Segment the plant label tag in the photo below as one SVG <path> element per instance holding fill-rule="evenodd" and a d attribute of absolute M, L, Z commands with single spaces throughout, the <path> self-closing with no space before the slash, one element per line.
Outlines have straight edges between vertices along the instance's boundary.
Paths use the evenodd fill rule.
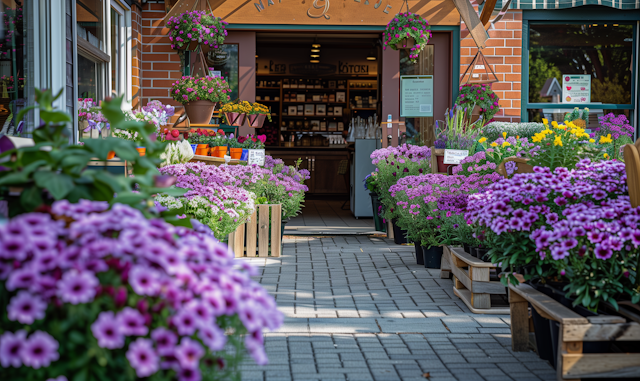
<path fill-rule="evenodd" d="M 249 165 L 256 164 L 260 166 L 263 166 L 265 161 L 265 149 L 249 149 L 248 152 L 248 159 L 247 161 Z"/>
<path fill-rule="evenodd" d="M 221 75 L 221 71 L 213 71 L 211 72 L 213 77 L 215 78 L 218 77 L 216 78 L 220 78 L 222 77 Z"/>
<path fill-rule="evenodd" d="M 469 151 L 467 150 L 459 150 L 445 149 L 444 154 L 444 164 L 456 164 L 454 165 L 460 164 L 460 161 L 465 158 L 469 156 Z"/>
<path fill-rule="evenodd" d="M 483 65 L 475 65 L 474 68 L 474 70 L 485 70 L 485 66 Z"/>

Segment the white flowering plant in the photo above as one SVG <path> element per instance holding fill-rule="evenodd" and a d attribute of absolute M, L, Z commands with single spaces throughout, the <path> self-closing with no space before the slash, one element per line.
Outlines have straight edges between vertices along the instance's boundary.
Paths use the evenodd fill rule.
<path fill-rule="evenodd" d="M 182 140 L 175 142 L 169 143 L 166 148 L 164 153 L 160 155 L 160 158 L 164 160 L 161 165 L 162 167 L 174 164 L 179 164 L 189 162 L 194 156 L 194 152 L 190 144 L 187 140 Z"/>

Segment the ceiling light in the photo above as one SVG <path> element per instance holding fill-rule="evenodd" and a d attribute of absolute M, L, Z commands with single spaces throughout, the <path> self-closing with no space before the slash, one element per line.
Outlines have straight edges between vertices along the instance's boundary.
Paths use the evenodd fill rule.
<path fill-rule="evenodd" d="M 311 45 L 313 47 L 311 48 L 316 48 L 316 49 L 321 47 L 321 45 L 317 43 L 315 43 Z"/>
<path fill-rule="evenodd" d="M 316 54 L 311 54 L 311 58 L 320 58 L 320 55 Z"/>
<path fill-rule="evenodd" d="M 314 53 L 319 53 L 320 51 L 320 49 L 311 49 L 311 52 Z"/>
<path fill-rule="evenodd" d="M 376 59 L 376 55 L 375 55 L 373 50 L 370 50 L 366 58 L 369 61 L 375 61 Z"/>
<path fill-rule="evenodd" d="M 260 57 L 256 54 L 255 57 L 256 58 Z"/>
<path fill-rule="evenodd" d="M 310 63 L 319 63 L 320 61 L 316 59 L 312 59 L 311 58 Z"/>

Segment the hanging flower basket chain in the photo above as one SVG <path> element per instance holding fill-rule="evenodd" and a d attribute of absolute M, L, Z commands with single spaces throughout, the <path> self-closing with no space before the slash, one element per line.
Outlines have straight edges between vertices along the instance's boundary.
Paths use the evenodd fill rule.
<path fill-rule="evenodd" d="M 432 36 L 428 21 L 417 14 L 410 12 L 407 3 L 407 12 L 396 14 L 394 18 L 389 22 L 383 35 L 384 50 L 387 46 L 394 50 L 409 49 L 409 60 L 413 63 L 417 62 L 419 54 L 426 46 Z"/>

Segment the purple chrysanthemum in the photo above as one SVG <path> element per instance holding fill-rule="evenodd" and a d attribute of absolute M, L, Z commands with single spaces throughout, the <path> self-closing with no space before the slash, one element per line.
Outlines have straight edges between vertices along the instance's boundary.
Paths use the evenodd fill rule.
<path fill-rule="evenodd" d="M 27 335 L 25 330 L 20 330 L 14 333 L 6 331 L 0 338 L 0 364 L 5 368 L 12 366 L 18 368 L 23 364 L 20 355 L 21 349 L 25 341 Z"/>
<path fill-rule="evenodd" d="M 91 329 L 94 336 L 97 340 L 100 347 L 110 349 L 122 348 L 124 346 L 125 336 L 122 334 L 119 322 L 112 311 L 101 312 L 96 321 L 92 324 Z"/>
<path fill-rule="evenodd" d="M 20 349 L 20 356 L 24 365 L 38 370 L 41 367 L 48 367 L 52 361 L 56 361 L 59 357 L 58 348 L 58 342 L 51 336 L 47 333 L 42 331 L 35 331 L 28 339 Z"/>
<path fill-rule="evenodd" d="M 147 326 L 145 326 L 145 319 L 143 315 L 138 311 L 130 307 L 126 307 L 121 311 L 117 314 L 117 320 L 120 325 L 120 329 L 122 333 L 126 336 L 142 336 L 147 334 L 148 330 Z"/>
<path fill-rule="evenodd" d="M 8 307 L 8 316 L 9 320 L 17 321 L 24 324 L 32 324 L 35 320 L 39 320 L 45 317 L 45 313 L 47 305 L 40 297 L 33 295 L 26 291 L 20 291 L 17 295 L 12 298 Z"/>
<path fill-rule="evenodd" d="M 155 352 L 151 340 L 139 338 L 137 340 L 130 344 L 127 352 L 126 353 L 126 357 L 134 370 L 135 370 L 138 377 L 147 377 L 157 372 L 159 368 L 159 357 Z"/>
<path fill-rule="evenodd" d="M 178 360 L 182 368 L 186 368 L 193 369 L 198 367 L 199 359 L 206 353 L 202 347 L 198 342 L 187 337 L 183 337 L 179 345 L 175 349 L 175 356 Z"/>
<path fill-rule="evenodd" d="M 87 303 L 92 301 L 96 293 L 96 288 L 100 283 L 93 273 L 87 272 L 81 272 L 73 270 L 65 273 L 62 278 L 58 283 L 57 288 L 57 294 L 62 301 L 74 304 Z"/>

